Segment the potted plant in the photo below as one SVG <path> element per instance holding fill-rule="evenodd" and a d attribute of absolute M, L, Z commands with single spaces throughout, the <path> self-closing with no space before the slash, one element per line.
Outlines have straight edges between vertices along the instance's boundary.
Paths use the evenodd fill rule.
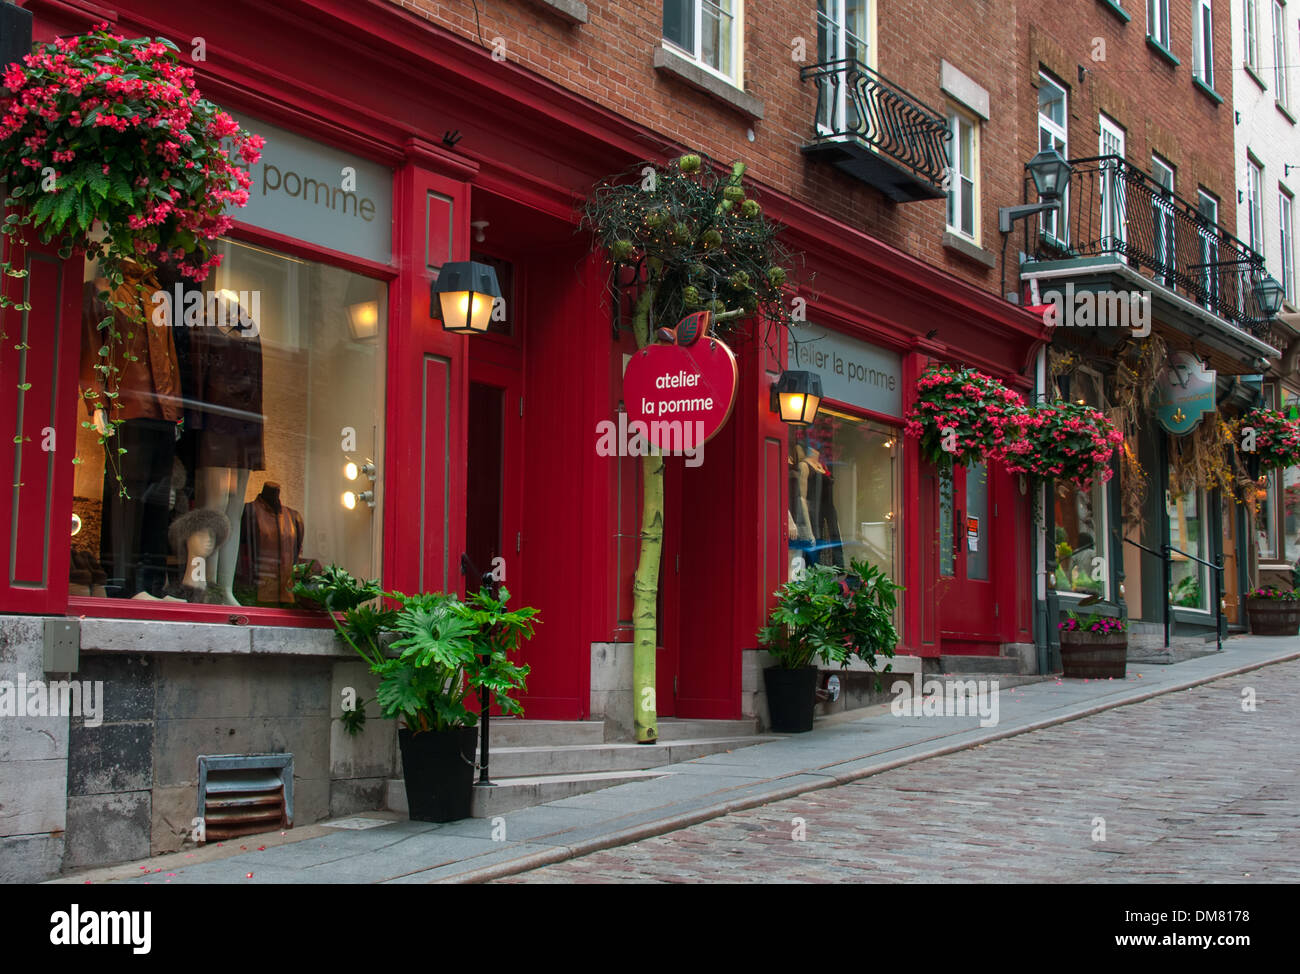
<path fill-rule="evenodd" d="M 1123 679 L 1126 675 L 1127 645 L 1127 621 L 1119 618 L 1092 613 L 1067 612 L 1067 618 L 1058 625 L 1063 672 L 1065 678 Z"/>
<path fill-rule="evenodd" d="M 530 667 L 513 664 L 508 657 L 522 639 L 532 638 L 536 608 L 507 609 L 508 591 L 480 590 L 462 601 L 454 594 L 441 592 L 412 595 L 384 591 L 377 581 L 361 582 L 333 564 L 313 575 L 309 566 L 298 566 L 295 596 L 323 603 L 339 636 L 361 656 L 379 681 L 375 697 L 383 717 L 400 719 L 399 744 L 411 820 L 442 822 L 470 817 L 478 715 L 468 708 L 475 690 L 485 687 L 504 714 L 519 715 L 523 708 L 509 694 L 524 687 Z M 382 599 L 395 601 L 397 608 L 385 606 Z"/>
<path fill-rule="evenodd" d="M 1276 636 L 1294 636 L 1300 633 L 1300 594 L 1293 590 L 1284 590 L 1271 586 L 1263 586 L 1249 592 L 1245 598 L 1251 633 L 1255 635 Z"/>
<path fill-rule="evenodd" d="M 1023 417 L 1026 407 L 1022 397 L 996 380 L 975 370 L 945 365 L 932 365 L 916 381 L 916 399 L 906 415 L 905 435 L 917 438 L 922 455 L 937 466 L 968 465 L 1002 457 L 1009 446 L 1023 435 Z"/>
<path fill-rule="evenodd" d="M 898 586 L 881 570 L 863 561 L 853 561 L 848 571 L 818 564 L 799 572 L 777 591 L 777 603 L 757 638 L 774 657 L 776 664 L 763 670 L 772 728 L 779 733 L 798 733 L 812 730 L 818 672 L 816 661 L 847 666 L 855 654 L 874 667 L 874 656 L 892 657 L 899 637 L 892 621 Z"/>

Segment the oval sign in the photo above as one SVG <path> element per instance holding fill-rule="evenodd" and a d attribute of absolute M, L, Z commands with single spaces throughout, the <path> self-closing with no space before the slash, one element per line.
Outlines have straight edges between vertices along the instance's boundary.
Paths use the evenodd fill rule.
<path fill-rule="evenodd" d="M 733 353 L 723 341 L 707 335 L 707 324 L 695 338 L 674 337 L 672 344 L 654 344 L 635 353 L 627 365 L 624 378 L 624 398 L 630 432 L 638 421 L 644 425 L 643 433 L 651 446 L 663 453 L 679 453 L 709 441 L 726 422 L 732 412 L 737 386 L 738 372 Z"/>

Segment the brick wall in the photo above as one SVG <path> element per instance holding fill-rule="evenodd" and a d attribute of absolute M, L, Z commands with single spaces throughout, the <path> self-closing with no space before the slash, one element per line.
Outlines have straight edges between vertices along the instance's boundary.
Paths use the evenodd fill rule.
<path fill-rule="evenodd" d="M 1191 4 L 1172 2 L 1172 48 L 1183 64 L 1173 67 L 1145 43 L 1145 4 L 1126 25 L 1099 0 L 965 0 L 961 3 L 879 0 L 872 4 L 874 68 L 930 106 L 945 112 L 950 101 L 939 85 L 944 59 L 989 92 L 990 117 L 981 130 L 981 244 L 992 255 L 998 251 L 997 206 L 1022 202 L 1023 163 L 1036 151 L 1037 75 L 1042 63 L 1071 90 L 1070 148 L 1073 155 L 1095 156 L 1098 136 L 1097 111 L 1104 109 L 1128 129 L 1128 159 L 1148 170 L 1153 148 L 1176 166 L 1179 195 L 1194 199 L 1197 184 L 1204 184 L 1221 199 L 1221 223 L 1231 227 L 1235 218 L 1232 166 L 1230 34 L 1226 3 L 1215 23 L 1216 86 L 1226 103 L 1218 106 L 1191 85 Z M 653 67 L 654 50 L 661 45 L 661 3 L 590 0 L 588 24 L 571 26 L 540 0 L 480 1 L 477 27 L 472 0 L 393 0 L 418 15 L 457 34 L 503 48 L 506 58 L 663 135 L 670 142 L 695 147 L 721 160 L 746 159 L 751 177 L 984 289 L 998 290 L 998 269 L 944 246 L 945 206 L 941 200 L 897 204 L 824 163 L 807 161 L 798 149 L 811 135 L 817 96 L 811 82 L 800 82 L 798 69 L 817 60 L 816 3 L 749 0 L 744 11 L 744 90 L 764 103 L 759 121 Z M 1106 59 L 1093 61 L 1093 37 L 1106 39 Z M 806 60 L 792 58 L 797 37 L 805 40 Z M 1085 82 L 1078 83 L 1078 64 L 1088 68 Z"/>

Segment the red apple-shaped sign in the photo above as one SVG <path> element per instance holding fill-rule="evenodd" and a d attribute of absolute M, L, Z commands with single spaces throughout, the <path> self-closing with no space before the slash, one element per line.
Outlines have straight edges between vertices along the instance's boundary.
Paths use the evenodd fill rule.
<path fill-rule="evenodd" d="M 635 353 L 626 368 L 624 379 L 624 401 L 628 416 L 628 429 L 633 430 L 638 422 L 644 424 L 643 432 L 651 446 L 664 453 L 680 452 L 681 444 L 702 445 L 717 433 L 730 416 L 736 393 L 738 373 L 734 356 L 726 344 L 709 334 L 710 312 L 692 314 L 681 321 L 676 329 L 659 329 L 660 342 Z"/>

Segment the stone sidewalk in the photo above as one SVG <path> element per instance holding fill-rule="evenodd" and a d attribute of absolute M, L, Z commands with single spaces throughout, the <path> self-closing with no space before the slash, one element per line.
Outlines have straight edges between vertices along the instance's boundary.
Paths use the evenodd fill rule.
<path fill-rule="evenodd" d="M 54 882 L 244 883 L 475 882 L 497 878 L 669 832 L 740 810 L 849 782 L 915 762 L 1072 720 L 1286 660 L 1300 659 L 1300 638 L 1242 637 L 1226 640 L 1224 651 L 1170 666 L 1130 663 L 1128 679 L 1116 681 L 1047 681 L 1000 692 L 998 725 L 981 728 L 978 717 L 894 717 L 887 704 L 820 720 L 812 732 L 670 766 L 663 777 L 619 786 L 506 814 L 498 819 L 474 819 L 440 825 L 407 821 L 386 812 L 354 817 L 342 828 L 324 824 L 210 845 L 201 849 L 66 876 Z"/>

